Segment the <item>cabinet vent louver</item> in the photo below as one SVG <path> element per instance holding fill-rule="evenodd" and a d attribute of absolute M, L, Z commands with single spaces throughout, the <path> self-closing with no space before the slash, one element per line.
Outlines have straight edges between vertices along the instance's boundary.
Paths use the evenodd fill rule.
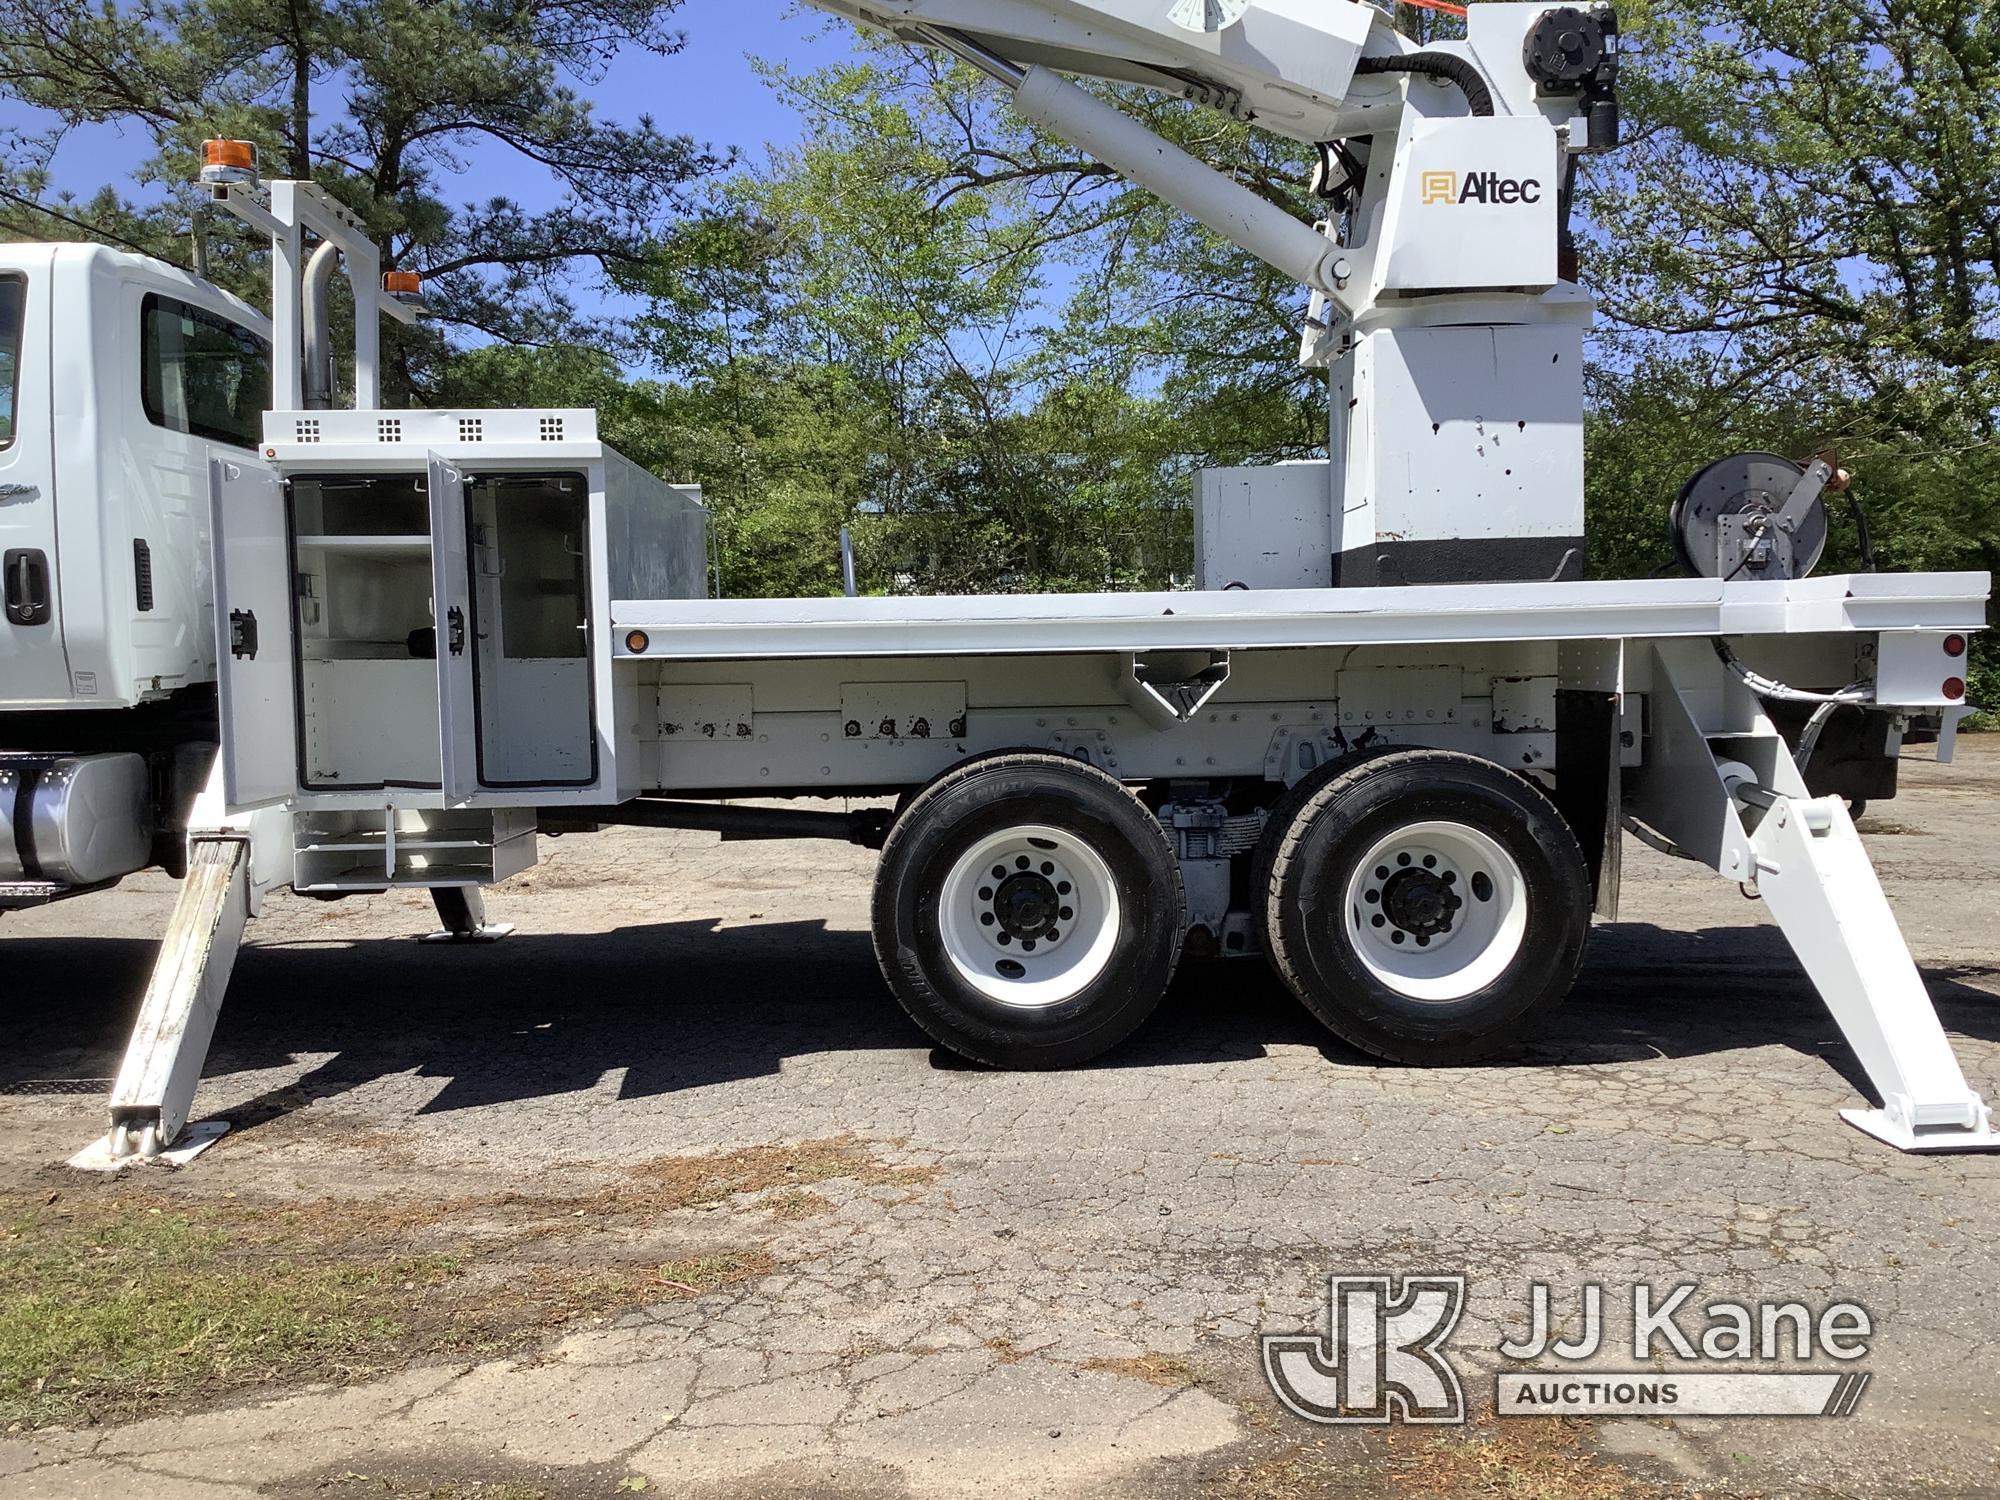
<path fill-rule="evenodd" d="M 562 442 L 564 435 L 564 422 L 561 416 L 542 416 L 539 422 L 539 431 L 541 442 Z"/>
<path fill-rule="evenodd" d="M 318 419 L 302 418 L 295 421 L 295 440 L 300 443 L 318 443 L 321 439 L 321 424 Z"/>
<path fill-rule="evenodd" d="M 401 418 L 379 418 L 378 423 L 378 441 L 385 443 L 401 443 L 403 434 Z"/>
<path fill-rule="evenodd" d="M 479 442 L 483 440 L 483 420 L 479 418 L 467 418 L 463 417 L 458 420 L 459 441 L 464 442 Z"/>
<path fill-rule="evenodd" d="M 141 612 L 151 612 L 155 606 L 154 580 L 149 544 L 143 539 L 134 538 L 133 545 L 135 576 L 136 608 Z"/>

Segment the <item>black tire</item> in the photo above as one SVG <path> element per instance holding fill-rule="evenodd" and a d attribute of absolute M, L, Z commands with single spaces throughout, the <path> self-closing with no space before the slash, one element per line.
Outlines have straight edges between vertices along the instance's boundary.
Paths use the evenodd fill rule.
<path fill-rule="evenodd" d="M 1047 752 L 1022 751 L 984 757 L 942 774 L 913 799 L 891 828 L 876 875 L 872 908 L 873 942 L 883 976 L 909 1015 L 940 1044 L 976 1062 L 1012 1070 L 1070 1066 L 1096 1056 L 1129 1036 L 1156 1007 L 1174 973 L 1181 943 L 1183 904 L 1178 860 L 1158 819 L 1113 777 L 1086 764 Z M 982 843 L 1012 837 L 1008 830 L 1036 825 L 1057 830 L 1098 859 L 1109 890 L 1117 895 L 1119 920 L 1106 926 L 1105 953 L 1072 993 L 1063 993 L 1061 976 L 1048 982 L 1060 997 L 1046 1003 L 1018 1004 L 991 993 L 1034 979 L 1025 951 L 1042 942 L 1040 965 L 1058 954 L 1063 921 L 1075 920 L 1073 940 L 1090 931 L 1081 912 L 1063 919 L 1036 904 L 1056 889 L 1024 892 L 1025 905 L 1009 906 L 1006 921 L 946 933 L 944 912 L 953 879 L 966 880 L 962 859 Z M 978 945 L 1009 927 L 1029 936 L 1004 954 Z M 952 957 L 954 941 L 962 956 L 980 961 L 978 986 Z M 1004 882 L 973 882 L 994 895 L 992 913 L 1000 912 Z M 1085 852 L 1057 847 L 1051 858 L 1085 859 Z M 1032 884 L 1040 869 L 1020 871 L 1023 885 Z M 1001 965 L 1009 962 L 1023 973 L 1011 980 Z"/>
<path fill-rule="evenodd" d="M 1330 781 L 1377 757 L 1396 752 L 1399 747 L 1384 745 L 1348 750 L 1314 768 L 1281 792 L 1268 809 L 1264 828 L 1253 854 L 1249 891 L 1256 931 L 1261 935 L 1268 932 L 1272 869 L 1287 833 L 1303 807 Z"/>
<path fill-rule="evenodd" d="M 1586 863 L 1574 835 L 1545 794 L 1528 780 L 1481 758 L 1456 752 L 1417 749 L 1375 756 L 1328 779 L 1296 812 L 1279 840 L 1270 875 L 1265 937 L 1274 966 L 1306 1008 L 1347 1043 L 1383 1059 L 1417 1065 L 1470 1062 L 1503 1044 L 1569 991 L 1582 960 L 1590 929 L 1591 895 Z M 1382 864 L 1391 875 L 1379 887 L 1359 869 L 1362 859 L 1402 829 L 1421 824 L 1445 824 L 1448 839 L 1478 836 L 1502 850 L 1513 868 L 1486 875 L 1476 854 L 1464 860 L 1474 872 L 1458 884 L 1447 853 L 1442 873 Z M 1459 951 L 1461 957 L 1489 955 L 1479 967 L 1500 966 L 1469 990 L 1451 991 L 1458 977 L 1385 979 L 1383 965 L 1420 962 L 1415 934 L 1447 955 L 1444 943 L 1478 938 L 1482 921 L 1513 935 Z M 1349 893 L 1353 889 L 1356 928 L 1393 937 L 1408 920 L 1410 948 L 1379 946 L 1374 968 L 1362 950 L 1377 940 L 1350 932 Z M 1424 998 L 1405 989 L 1435 982 L 1447 993 Z"/>

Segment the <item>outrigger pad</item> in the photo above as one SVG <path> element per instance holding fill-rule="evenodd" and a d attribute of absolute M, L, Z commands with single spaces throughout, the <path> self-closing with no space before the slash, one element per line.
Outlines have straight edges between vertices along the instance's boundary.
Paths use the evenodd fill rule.
<path fill-rule="evenodd" d="M 2000 1132 L 1994 1131 L 1990 1118 L 1983 1116 L 1977 1129 L 1960 1128 L 1917 1131 L 1884 1109 L 1845 1108 L 1840 1111 L 1841 1118 L 1856 1128 L 1905 1152 L 1920 1153 L 1989 1152 L 2000 1150 Z"/>
<path fill-rule="evenodd" d="M 150 1158 L 135 1150 L 123 1156 L 113 1156 L 110 1133 L 100 1138 L 68 1160 L 67 1165 L 74 1169 L 114 1174 L 137 1165 L 185 1166 L 228 1133 L 232 1126 L 226 1121 L 203 1121 L 187 1125 L 173 1146 Z"/>
<path fill-rule="evenodd" d="M 443 944 L 447 943 L 480 944 L 497 942 L 515 931 L 515 923 L 483 923 L 476 928 L 465 931 L 443 928 L 421 936 L 418 941 L 424 944 Z"/>

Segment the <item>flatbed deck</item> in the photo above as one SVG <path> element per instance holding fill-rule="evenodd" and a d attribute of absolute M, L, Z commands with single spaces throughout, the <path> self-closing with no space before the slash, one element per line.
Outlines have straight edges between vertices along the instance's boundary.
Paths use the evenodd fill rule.
<path fill-rule="evenodd" d="M 715 600 L 613 600 L 614 655 L 692 660 L 1296 648 L 1426 643 L 1669 638 L 1983 628 L 1991 577 L 1983 572 L 1830 575 L 1785 582 L 1663 579 L 1298 590 Z M 651 638 L 643 651 L 633 652 L 627 637 L 638 629 Z"/>

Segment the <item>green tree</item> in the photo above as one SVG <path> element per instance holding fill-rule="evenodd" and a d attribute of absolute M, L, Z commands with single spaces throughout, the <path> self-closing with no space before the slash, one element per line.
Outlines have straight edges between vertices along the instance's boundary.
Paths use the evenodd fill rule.
<path fill-rule="evenodd" d="M 257 141 L 267 171 L 314 180 L 361 215 L 391 267 L 423 272 L 443 326 L 509 341 L 606 340 L 615 330 L 579 316 L 571 291 L 581 269 L 633 266 L 718 158 L 685 137 L 664 134 L 646 117 L 628 126 L 597 118 L 582 93 L 620 48 L 668 58 L 684 45 L 669 21 L 680 0 L 40 0 L 0 0 L 0 91 L 35 110 L 46 125 L 14 133 L 0 165 L 0 225 L 23 237 L 81 236 L 112 241 L 185 263 L 199 194 L 192 186 L 201 139 L 222 134 Z M 81 198 L 56 188 L 47 164 L 66 131 L 86 123 L 114 123 L 145 132 L 155 147 L 128 195 L 110 187 Z M 533 210 L 509 195 L 461 206 L 449 202 L 450 182 L 471 150 L 500 151 L 554 200 Z M 220 225 L 215 275 L 254 295 L 263 277 L 255 245 Z M 436 343 L 396 341 L 404 386 L 420 388 L 436 378 Z"/>
<path fill-rule="evenodd" d="M 841 431 L 859 462 L 841 486 L 825 478 L 795 543 L 813 558 L 832 558 L 839 525 L 856 528 L 865 587 L 946 591 L 1160 586 L 1188 571 L 1187 487 L 1197 463 L 1315 453 L 1324 443 L 1325 382 L 1296 368 L 1296 324 L 1305 294 L 1066 146 L 1036 137 L 983 78 L 932 55 L 883 44 L 852 63 L 801 76 L 772 69 L 771 82 L 802 114 L 804 144 L 727 183 L 708 218 L 671 236 L 647 272 L 627 283 L 649 299 L 648 347 L 726 427 L 743 434 L 772 416 Z M 1132 91 L 1127 102 L 1218 161 L 1247 152 L 1248 180 L 1308 212 L 1288 179 L 1305 171 L 1296 154 L 1225 120 Z M 732 554 L 753 509 L 771 503 L 752 444 L 724 442 L 716 453 L 716 504 Z M 838 408 L 816 410 L 785 401 L 787 389 L 822 391 L 836 370 Z M 776 551 L 751 575 L 769 578 Z"/>
<path fill-rule="evenodd" d="M 1857 495 L 1873 522 L 1875 560 L 1883 567 L 1995 569 L 2000 558 L 2000 78 L 2000 10 L 1944 0 L 1725 0 L 1696 9 L 1658 1 L 1628 18 L 1635 44 L 1626 92 L 1630 145 L 1598 165 L 1584 200 L 1593 229 L 1587 269 L 1600 284 L 1612 333 L 1600 341 L 1593 419 L 1593 523 L 1600 539 L 1629 496 L 1673 480 L 1729 449 L 1756 445 L 1798 455 L 1831 446 L 1858 475 Z M 1988 702 L 2000 701 L 2000 677 L 1986 646 L 1974 688 Z M 1835 564 L 1858 560 L 1856 535 L 1837 529 Z M 1637 556 L 1614 523 L 1614 556 Z"/>

